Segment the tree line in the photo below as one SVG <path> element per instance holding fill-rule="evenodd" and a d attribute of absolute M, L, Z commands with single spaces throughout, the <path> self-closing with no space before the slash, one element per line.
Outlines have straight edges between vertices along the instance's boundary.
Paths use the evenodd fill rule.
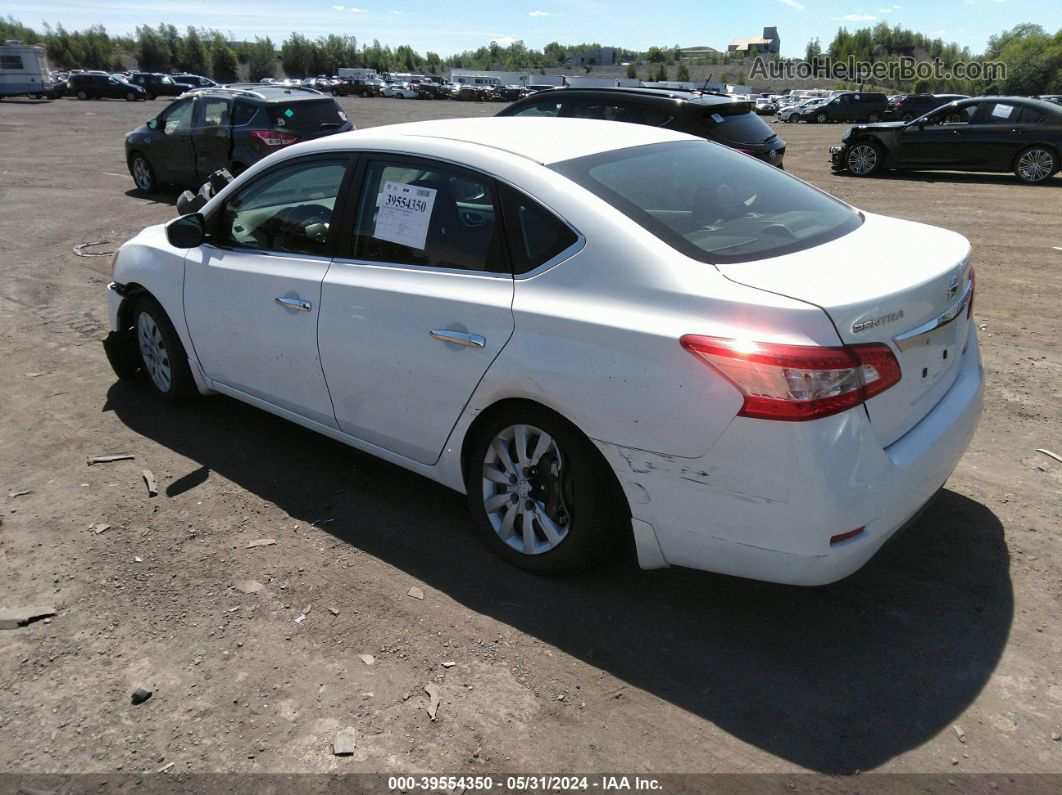
<path fill-rule="evenodd" d="M 174 25 L 139 26 L 131 36 L 110 36 L 101 24 L 77 32 L 46 24 L 40 33 L 9 16 L 0 20 L 0 40 L 13 39 L 45 46 L 53 68 L 84 68 L 117 71 L 127 68 L 128 59 L 133 59 L 141 70 L 163 72 L 178 70 L 209 76 L 220 81 L 234 81 L 241 70 L 253 82 L 265 77 L 335 75 L 340 66 L 362 66 L 385 72 L 418 72 L 437 73 L 454 68 L 536 71 L 564 66 L 569 57 L 599 49 L 598 43 L 565 45 L 553 41 L 538 51 L 517 40 L 504 46 L 497 42 L 444 57 L 432 51 L 421 54 L 406 44 L 393 48 L 376 40 L 361 45 L 354 35 L 331 34 L 313 39 L 294 32 L 277 46 L 269 37 L 238 43 L 217 30 L 189 27 L 182 33 Z M 1007 78 L 977 82 L 947 78 L 918 82 L 915 90 L 1012 94 L 1062 93 L 1062 30 L 1050 35 L 1040 25 L 1022 24 L 989 39 L 982 59 L 1003 62 L 1007 67 Z M 974 59 L 968 48 L 883 22 L 853 32 L 842 26 L 824 49 L 817 38 L 808 42 L 804 58 L 809 61 L 826 54 L 835 59 L 881 60 L 911 53 L 924 54 L 947 65 Z M 668 80 L 668 66 L 678 64 L 674 80 L 689 80 L 689 71 L 678 46 L 651 46 L 644 52 L 616 49 L 615 63 L 628 62 L 627 76 L 637 76 L 636 64 L 648 64 L 647 79 Z M 722 52 L 709 58 L 712 63 L 729 63 L 734 57 Z M 584 67 L 590 71 L 596 64 L 593 60 Z"/>

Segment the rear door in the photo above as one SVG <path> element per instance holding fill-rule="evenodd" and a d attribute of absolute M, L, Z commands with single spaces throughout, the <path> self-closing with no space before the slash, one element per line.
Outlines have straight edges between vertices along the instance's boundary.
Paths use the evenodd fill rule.
<path fill-rule="evenodd" d="M 1011 170 L 1016 154 L 1026 145 L 1028 123 L 1044 118 L 1041 112 L 1006 101 L 985 100 L 981 103 L 977 114 L 969 127 L 970 142 L 967 146 L 971 164 L 987 169 Z"/>
<path fill-rule="evenodd" d="M 480 379 L 513 333 L 513 278 L 506 253 L 496 189 L 491 178 L 443 162 L 383 155 L 370 158 L 361 166 L 350 251 L 334 261 L 324 281 L 318 345 L 340 429 L 354 436 L 422 464 L 436 462 L 452 429 Z"/>
<path fill-rule="evenodd" d="M 230 98 L 219 96 L 201 96 L 197 102 L 192 139 L 195 155 L 197 181 L 204 182 L 214 170 L 230 168 L 232 102 Z"/>

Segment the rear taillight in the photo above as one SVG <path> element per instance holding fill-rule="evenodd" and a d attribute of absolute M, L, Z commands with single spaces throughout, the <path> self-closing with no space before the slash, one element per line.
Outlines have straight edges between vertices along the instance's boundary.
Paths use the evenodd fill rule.
<path fill-rule="evenodd" d="M 744 395 L 744 403 L 738 414 L 747 417 L 788 421 L 802 421 L 832 415 L 859 405 L 900 381 L 901 373 L 899 364 L 890 348 L 881 343 L 833 347 L 805 346 L 755 342 L 685 334 L 680 341 L 683 346 L 731 382 Z"/>
<path fill-rule="evenodd" d="M 756 156 L 754 151 L 738 147 L 732 147 L 737 151 L 750 156 Z"/>
<path fill-rule="evenodd" d="M 974 266 L 971 265 L 969 269 L 970 293 L 967 308 L 967 318 L 972 317 L 972 311 L 974 302 L 976 282 L 975 277 L 975 271 Z"/>
<path fill-rule="evenodd" d="M 254 130 L 250 132 L 253 137 L 271 147 L 278 147 L 293 144 L 299 140 L 298 136 L 283 132 L 262 130 Z"/>

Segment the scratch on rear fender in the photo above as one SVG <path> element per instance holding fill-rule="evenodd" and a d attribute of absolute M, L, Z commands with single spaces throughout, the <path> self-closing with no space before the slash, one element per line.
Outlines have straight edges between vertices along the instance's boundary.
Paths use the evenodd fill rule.
<path fill-rule="evenodd" d="M 625 487 L 633 481 L 645 494 L 645 501 L 648 502 L 653 491 L 653 475 L 675 476 L 714 493 L 723 494 L 756 504 L 787 503 L 789 495 L 783 484 L 771 482 L 769 478 L 758 473 L 744 473 L 737 469 L 733 470 L 716 467 L 692 466 L 682 462 L 690 460 L 666 454 L 660 454 L 598 442 L 602 447 L 615 452 L 632 475 L 651 477 L 638 477 L 628 481 L 620 475 Z"/>

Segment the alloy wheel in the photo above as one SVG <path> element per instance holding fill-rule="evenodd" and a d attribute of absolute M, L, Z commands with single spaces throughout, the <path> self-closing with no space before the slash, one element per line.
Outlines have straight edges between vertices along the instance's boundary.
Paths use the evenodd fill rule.
<path fill-rule="evenodd" d="M 1054 165 L 1054 159 L 1051 153 L 1043 149 L 1030 149 L 1020 156 L 1017 167 L 1020 177 L 1027 182 L 1039 182 L 1045 180 L 1051 175 Z"/>
<path fill-rule="evenodd" d="M 148 165 L 145 159 L 141 156 L 137 156 L 133 161 L 133 173 L 134 179 L 139 189 L 147 191 L 152 188 L 152 176 Z"/>
<path fill-rule="evenodd" d="M 172 385 L 172 372 L 168 352 L 161 332 L 154 318 L 147 312 L 140 312 L 137 318 L 137 335 L 138 345 L 145 368 L 155 387 L 162 393 L 168 393 Z"/>
<path fill-rule="evenodd" d="M 537 427 L 527 424 L 516 424 L 503 429 L 493 438 L 483 461 L 481 482 L 483 505 L 490 523 L 498 537 L 512 549 L 526 555 L 538 555 L 554 549 L 567 538 L 573 519 L 571 508 L 573 501 L 571 477 L 564 454 L 553 437 Z"/>
<path fill-rule="evenodd" d="M 878 158 L 878 154 L 875 148 L 868 144 L 860 144 L 851 148 L 847 157 L 848 168 L 852 173 L 861 176 L 869 175 L 877 166 Z"/>

